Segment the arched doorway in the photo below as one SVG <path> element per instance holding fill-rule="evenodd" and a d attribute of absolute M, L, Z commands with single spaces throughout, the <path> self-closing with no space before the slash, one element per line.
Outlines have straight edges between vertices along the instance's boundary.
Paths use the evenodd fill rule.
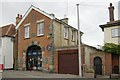
<path fill-rule="evenodd" d="M 95 75 L 102 75 L 102 59 L 99 57 L 95 57 L 94 60 L 94 67 Z"/>
<path fill-rule="evenodd" d="M 33 46 L 28 47 L 26 57 L 26 66 L 27 70 L 41 70 L 42 66 L 42 52 L 40 47 L 36 45 L 31 45 Z"/>

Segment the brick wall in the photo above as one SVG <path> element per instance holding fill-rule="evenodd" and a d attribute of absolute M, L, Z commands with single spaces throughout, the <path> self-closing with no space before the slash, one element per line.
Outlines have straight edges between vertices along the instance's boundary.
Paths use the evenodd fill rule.
<path fill-rule="evenodd" d="M 102 60 L 102 74 L 105 75 L 110 75 L 110 74 L 112 71 L 112 60 L 111 53 L 106 53 L 93 47 L 85 45 L 84 49 L 85 47 L 85 73 L 86 73 L 88 69 L 88 71 L 91 70 L 94 72 L 94 58 L 96 57 L 100 57 Z"/>
<path fill-rule="evenodd" d="M 105 55 L 105 75 L 110 75 L 112 71 L 112 58 L 111 53 L 104 53 Z"/>
<path fill-rule="evenodd" d="M 49 29 L 51 22 L 51 20 L 47 17 L 42 14 L 41 14 L 38 12 L 34 10 L 32 10 L 28 15 L 26 18 L 19 27 L 18 30 L 19 30 L 18 35 L 19 35 L 18 40 L 19 41 L 18 46 L 19 47 L 18 54 L 18 64 L 19 68 L 23 68 L 23 64 L 25 63 L 24 61 L 24 57 L 23 53 L 26 53 L 29 46 L 35 45 L 39 46 L 42 50 L 42 56 L 44 61 L 43 62 L 43 67 L 47 69 L 48 69 L 49 65 L 50 57 L 49 59 L 50 55 L 50 51 L 47 51 L 46 48 L 51 42 L 52 41 L 48 38 L 46 37 L 49 35 L 50 29 Z M 40 20 L 43 19 L 44 21 L 44 34 L 43 36 L 39 36 L 38 38 L 37 33 L 37 21 Z M 24 25 L 30 23 L 30 27 L 29 30 L 30 28 L 29 32 L 30 30 L 29 34 L 30 38 L 26 39 L 24 37 L 24 32 L 25 28 Z M 48 64 L 45 64 L 44 62 L 46 59 L 47 57 L 48 59 Z"/>

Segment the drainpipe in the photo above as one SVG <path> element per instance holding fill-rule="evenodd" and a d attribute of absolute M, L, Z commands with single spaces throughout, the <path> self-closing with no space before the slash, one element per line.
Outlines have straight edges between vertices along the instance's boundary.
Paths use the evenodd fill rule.
<path fill-rule="evenodd" d="M 51 14 L 51 15 L 53 18 L 51 24 L 51 50 L 50 63 L 50 68 L 49 72 L 53 73 L 54 71 L 54 28 L 53 24 L 54 18 L 54 14 Z"/>
<path fill-rule="evenodd" d="M 119 75 L 120 73 L 120 53 L 119 55 Z"/>

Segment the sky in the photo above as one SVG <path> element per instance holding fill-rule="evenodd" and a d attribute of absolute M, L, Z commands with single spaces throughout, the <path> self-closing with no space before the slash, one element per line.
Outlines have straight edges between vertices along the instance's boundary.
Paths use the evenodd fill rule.
<path fill-rule="evenodd" d="M 61 19 L 65 17 L 65 14 L 68 19 L 69 17 L 69 24 L 74 27 L 77 28 L 77 9 L 76 4 L 79 4 L 79 8 L 80 22 L 80 30 L 85 34 L 82 37 L 82 42 L 88 45 L 95 46 L 95 47 L 99 45 L 103 45 L 104 43 L 104 34 L 99 26 L 100 25 L 105 24 L 110 21 L 109 20 L 108 5 L 109 7 L 110 2 L 112 2 L 114 7 L 115 7 L 115 20 L 119 19 L 118 18 L 118 1 L 120 1 L 120 0 L 62 0 L 58 1 L 52 0 L 27 0 L 27 3 L 25 0 L 21 0 L 16 2 L 13 0 L 1 0 L 0 5 L 0 26 L 4 25 L 5 24 L 11 23 L 15 23 L 15 19 L 18 13 L 24 15 L 30 6 L 33 5 L 37 7 L 42 10 L 43 10 L 48 13 L 52 13 L 56 15 L 54 16 L 59 19 Z"/>

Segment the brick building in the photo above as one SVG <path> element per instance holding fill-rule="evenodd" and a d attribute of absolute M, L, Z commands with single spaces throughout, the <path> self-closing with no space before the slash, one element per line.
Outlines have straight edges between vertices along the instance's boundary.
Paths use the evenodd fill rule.
<path fill-rule="evenodd" d="M 68 25 L 68 18 L 60 19 L 55 18 L 54 14 L 49 14 L 43 11 L 38 8 L 34 7 L 36 6 L 31 6 L 25 14 L 24 16 L 18 14 L 18 15 L 16 18 L 16 32 L 17 32 L 15 41 L 16 40 L 15 44 L 16 50 L 14 51 L 16 54 L 16 61 L 15 65 L 16 69 L 30 70 L 31 68 L 31 60 L 32 62 L 32 69 L 36 70 L 53 71 L 55 66 L 54 65 L 54 56 L 56 49 L 56 47 L 69 46 L 77 46 L 77 29 L 73 28 L 72 26 Z M 82 35 L 82 32 L 81 33 Z"/>

